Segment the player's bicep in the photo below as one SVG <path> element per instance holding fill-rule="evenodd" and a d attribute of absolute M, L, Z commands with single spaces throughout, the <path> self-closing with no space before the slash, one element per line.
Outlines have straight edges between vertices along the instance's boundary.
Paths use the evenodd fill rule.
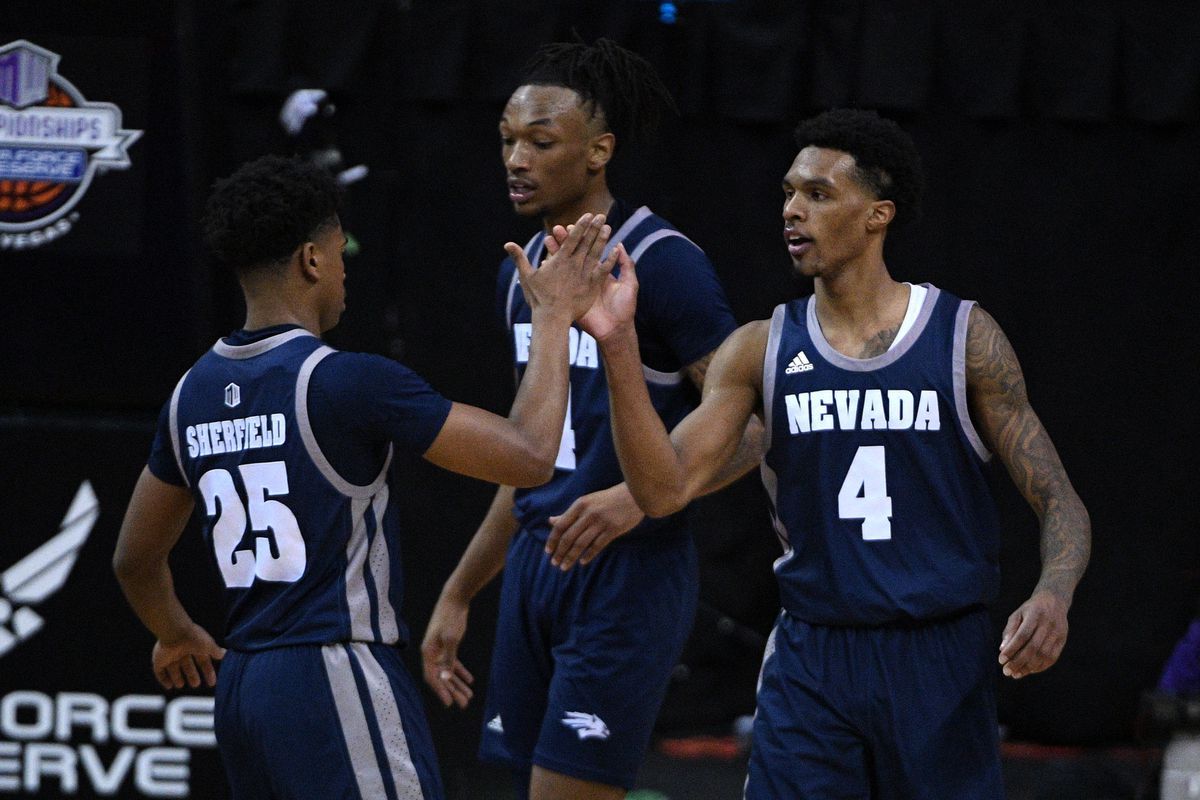
<path fill-rule="evenodd" d="M 163 481 L 146 468 L 141 474 L 135 487 L 121 527 L 114 557 L 114 564 L 118 570 L 164 560 L 177 541 L 193 510 L 194 502 L 191 492 L 186 488 Z"/>
<path fill-rule="evenodd" d="M 534 485 L 545 481 L 546 477 L 537 465 L 537 459 L 513 423 L 506 418 L 476 407 L 454 402 L 441 429 L 424 455 L 427 460 L 438 466 L 451 471 L 490 482 L 520 487 Z"/>
<path fill-rule="evenodd" d="M 1043 514 L 1052 498 L 1068 483 L 1061 461 L 1049 436 L 1029 401 L 1022 370 L 1010 342 L 994 319 L 979 307 L 974 307 L 969 322 L 966 356 L 967 389 L 972 419 L 985 443 L 1002 461 L 1018 489 L 1039 515 Z"/>

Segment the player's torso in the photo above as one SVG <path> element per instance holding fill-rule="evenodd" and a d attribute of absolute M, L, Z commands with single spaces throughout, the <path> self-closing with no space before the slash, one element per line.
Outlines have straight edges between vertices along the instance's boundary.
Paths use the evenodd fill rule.
<path fill-rule="evenodd" d="M 316 446 L 307 404 L 307 382 L 317 363 L 332 351 L 304 331 L 292 330 L 249 345 L 232 346 L 220 341 L 181 381 L 172 400 L 171 432 L 177 438 L 180 467 L 194 494 L 207 541 L 211 545 L 229 604 L 227 646 L 243 649 L 352 640 L 395 642 L 403 631 L 390 596 L 392 576 L 399 573 L 385 468 L 370 486 L 351 486 L 337 475 Z"/>
<path fill-rule="evenodd" d="M 517 491 L 516 512 L 524 528 L 540 536 L 548 535 L 548 517 L 562 512 L 578 497 L 616 485 L 623 480 L 612 440 L 607 383 L 598 345 L 591 336 L 574 324 L 569 332 L 570 388 L 567 414 L 553 479 L 541 487 Z M 652 402 L 669 429 L 695 406 L 698 396 L 677 359 L 673 359 L 668 346 L 656 335 L 654 321 L 640 315 L 635 321 L 643 351 L 643 361 L 654 360 L 661 369 L 642 367 Z M 523 296 L 515 270 L 506 262 L 509 278 L 505 308 L 514 366 L 519 379 L 527 366 L 532 329 L 530 309 Z M 607 247 L 611 248 L 622 242 L 629 253 L 643 260 L 652 245 L 663 238 L 681 235 L 643 207 L 618 226 Z M 654 529 L 660 534 L 665 527 L 680 529 L 681 519 L 675 516 L 656 520 L 646 520 L 622 539 L 634 539 Z M 531 263 L 539 264 L 544 257 L 543 234 L 536 235 L 525 247 Z M 646 350 L 656 356 L 647 359 Z M 643 261 L 639 260 L 639 276 Z"/>
<path fill-rule="evenodd" d="M 770 447 L 761 469 L 785 552 L 775 565 L 785 609 L 813 623 L 867 625 L 944 616 L 990 600 L 997 589 L 998 523 L 982 469 L 987 453 L 968 417 L 965 378 L 965 333 L 971 305 L 931 286 L 912 325 L 887 353 L 870 359 L 851 359 L 835 351 L 822 336 L 810 296 L 778 308 L 772 320 L 764 366 L 764 392 Z"/>

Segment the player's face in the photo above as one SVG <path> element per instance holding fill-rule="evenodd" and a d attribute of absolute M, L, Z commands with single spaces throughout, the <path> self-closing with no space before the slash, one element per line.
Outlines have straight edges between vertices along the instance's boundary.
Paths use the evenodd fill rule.
<path fill-rule="evenodd" d="M 582 205 L 596 172 L 589 165 L 589 152 L 595 135 L 603 132 L 581 104 L 578 93 L 564 86 L 520 86 L 514 93 L 505 108 L 499 124 L 503 160 L 507 175 L 508 195 L 516 212 L 524 216 L 540 216 L 551 224 L 574 222 L 582 212 Z"/>
<path fill-rule="evenodd" d="M 336 326 L 346 306 L 345 274 L 344 255 L 347 240 L 340 223 L 320 232 L 314 242 L 316 256 L 321 269 L 321 280 L 324 288 L 320 313 L 320 324 L 322 333 Z"/>
<path fill-rule="evenodd" d="M 801 273 L 810 277 L 828 275 L 859 256 L 866 250 L 868 238 L 868 222 L 878 198 L 854 176 L 854 156 L 838 150 L 809 146 L 800 151 L 783 180 L 784 202 L 783 212 L 785 241 L 794 266 Z"/>

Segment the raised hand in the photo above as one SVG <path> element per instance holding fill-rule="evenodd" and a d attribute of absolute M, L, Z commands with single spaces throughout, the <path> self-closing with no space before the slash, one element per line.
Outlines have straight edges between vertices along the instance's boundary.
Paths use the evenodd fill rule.
<path fill-rule="evenodd" d="M 617 262 L 615 252 L 602 261 L 601 256 L 611 234 L 611 228 L 604 223 L 604 215 L 585 214 L 568 229 L 556 228 L 564 234 L 561 239 L 556 239 L 549 256 L 537 270 L 529 262 L 522 249 L 511 241 L 504 248 L 513 259 L 519 273 L 521 286 L 526 300 L 534 311 L 544 307 L 560 308 L 569 312 L 572 320 L 578 319 L 593 305 L 604 280 Z"/>
<path fill-rule="evenodd" d="M 452 704 L 465 709 L 473 695 L 471 687 L 473 676 L 457 657 L 457 651 L 465 635 L 469 608 L 467 603 L 449 598 L 443 594 L 435 606 L 420 649 L 425 681 L 447 708 Z"/>
<path fill-rule="evenodd" d="M 638 288 L 635 265 L 625 250 L 623 244 L 618 244 L 610 254 L 610 258 L 615 255 L 619 274 L 613 277 L 611 267 L 605 277 L 599 294 L 593 305 L 578 321 L 580 326 L 598 341 L 602 341 L 616 331 L 633 324 Z"/>

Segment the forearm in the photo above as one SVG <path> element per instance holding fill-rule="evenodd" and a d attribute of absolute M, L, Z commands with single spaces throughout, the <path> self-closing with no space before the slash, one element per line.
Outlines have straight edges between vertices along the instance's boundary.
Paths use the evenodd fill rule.
<path fill-rule="evenodd" d="M 568 350 L 568 331 L 571 321 L 568 314 L 556 310 L 537 308 L 533 313 L 529 361 L 508 418 L 531 451 L 530 455 L 539 463 L 548 464 L 548 471 L 552 471 L 559 447 L 568 398 L 569 359 Z"/>
<path fill-rule="evenodd" d="M 444 585 L 442 593 L 468 603 L 503 569 L 508 545 L 519 526 L 513 512 L 515 491 L 512 487 L 500 486 L 488 511 L 456 567 Z"/>
<path fill-rule="evenodd" d="M 1083 574 L 1090 558 L 1091 542 L 1091 527 L 1089 515 L 1075 491 L 1069 487 L 1063 496 L 1051 499 L 1041 521 L 1040 549 L 1042 566 L 1041 575 L 1035 591 L 1046 591 L 1061 599 L 1069 605 L 1075 589 Z"/>
<path fill-rule="evenodd" d="M 752 416 L 746 426 L 736 451 L 731 458 L 724 462 L 719 470 L 700 486 L 688 491 L 692 497 L 703 496 L 720 490 L 731 484 L 759 466 L 765 452 L 764 427 L 756 416 Z"/>
<path fill-rule="evenodd" d="M 639 507 L 651 516 L 664 516 L 685 506 L 691 498 L 687 496 L 687 481 L 678 455 L 659 416 L 653 407 L 644 380 L 636 334 L 631 329 L 613 334 L 600 344 L 608 383 L 614 444 L 629 489 Z"/>
<path fill-rule="evenodd" d="M 179 640 L 194 624 L 176 595 L 172 576 L 166 559 L 135 567 L 127 563 L 118 563 L 116 571 L 118 580 L 125 596 L 134 612 L 141 621 L 160 641 L 171 642 Z"/>

